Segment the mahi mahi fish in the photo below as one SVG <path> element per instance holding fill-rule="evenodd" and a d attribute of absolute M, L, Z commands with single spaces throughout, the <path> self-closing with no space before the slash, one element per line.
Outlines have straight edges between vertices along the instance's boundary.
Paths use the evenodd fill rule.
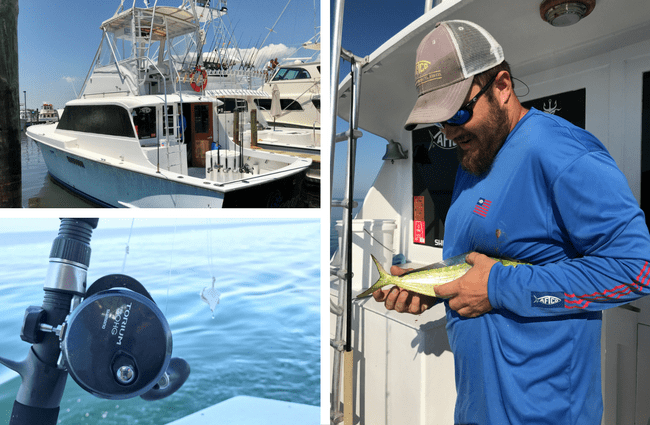
<path fill-rule="evenodd" d="M 375 264 L 380 275 L 379 279 L 368 289 L 356 296 L 362 298 L 368 296 L 378 289 L 388 285 L 394 285 L 421 294 L 436 297 L 435 287 L 452 281 L 459 278 L 469 271 L 472 266 L 467 263 L 465 259 L 468 253 L 452 257 L 444 261 L 421 268 L 409 271 L 400 276 L 394 276 L 386 272 L 382 266 L 371 253 L 372 260 Z M 507 266 L 516 266 L 523 263 L 516 261 L 489 257 L 494 260 L 498 261 Z"/>

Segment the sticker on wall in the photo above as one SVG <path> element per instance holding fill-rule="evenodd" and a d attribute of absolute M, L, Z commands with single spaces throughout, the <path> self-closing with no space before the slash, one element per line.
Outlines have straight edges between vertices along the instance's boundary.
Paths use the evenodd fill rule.
<path fill-rule="evenodd" d="M 521 103 L 525 108 L 529 108 L 533 107 L 543 112 L 559 116 L 567 120 L 575 125 L 584 129 L 586 120 L 586 88 L 555 94 L 524 102 Z"/>

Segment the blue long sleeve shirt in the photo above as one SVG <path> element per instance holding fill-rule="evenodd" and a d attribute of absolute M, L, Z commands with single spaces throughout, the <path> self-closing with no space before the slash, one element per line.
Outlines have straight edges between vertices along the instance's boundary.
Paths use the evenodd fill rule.
<path fill-rule="evenodd" d="M 493 310 L 477 318 L 469 319 L 461 317 L 447 306 L 447 330 L 456 365 L 457 401 L 454 420 L 459 424 L 600 424 L 602 413 L 600 366 L 601 310 L 626 303 L 650 293 L 650 238 L 643 214 L 631 192 L 626 179 L 604 146 L 591 134 L 558 117 L 531 109 L 510 133 L 497 155 L 490 171 L 477 177 L 459 168 L 445 227 L 444 258 L 471 251 L 529 262 L 531 266 L 507 267 L 497 263 L 490 271 L 488 293 Z"/>

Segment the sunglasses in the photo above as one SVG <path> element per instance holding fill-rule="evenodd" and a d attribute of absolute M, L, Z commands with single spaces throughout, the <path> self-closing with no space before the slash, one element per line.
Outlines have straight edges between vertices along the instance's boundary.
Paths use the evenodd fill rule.
<path fill-rule="evenodd" d="M 495 80 L 498 74 L 495 74 L 483 88 L 467 103 L 457 111 L 455 115 L 448 120 L 444 122 L 435 123 L 436 126 L 442 129 L 444 125 L 455 126 L 459 126 L 464 124 L 468 122 L 472 117 L 473 106 L 477 102 L 481 95 L 485 93 L 490 86 Z"/>

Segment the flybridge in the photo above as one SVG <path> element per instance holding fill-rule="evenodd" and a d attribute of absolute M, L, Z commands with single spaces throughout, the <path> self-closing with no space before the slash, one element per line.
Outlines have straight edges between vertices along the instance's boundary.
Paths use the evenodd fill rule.
<path fill-rule="evenodd" d="M 198 31 L 199 27 L 199 23 L 195 15 L 191 12 L 187 10 L 174 7 L 164 6 L 159 6 L 152 8 L 133 8 L 118 14 L 103 22 L 100 28 L 105 31 L 114 33 L 118 36 L 123 35 L 130 37 L 135 33 L 138 37 L 150 39 L 152 41 L 159 41 L 180 36 Z"/>
<path fill-rule="evenodd" d="M 101 24 L 103 36 L 92 66 L 81 93 L 80 97 L 96 96 L 161 94 L 193 90 L 187 76 L 196 68 L 205 39 L 205 35 L 200 28 L 200 19 L 196 9 L 205 10 L 194 6 L 194 2 L 190 2 L 188 7 L 182 8 L 166 6 L 156 6 L 149 8 L 140 8 L 134 7 L 116 14 Z M 226 12 L 209 9 L 217 17 Z"/>

